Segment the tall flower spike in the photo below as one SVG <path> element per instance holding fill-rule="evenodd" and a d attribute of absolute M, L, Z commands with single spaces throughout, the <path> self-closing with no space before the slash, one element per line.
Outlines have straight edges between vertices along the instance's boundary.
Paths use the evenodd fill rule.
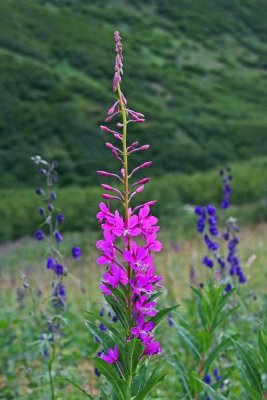
<path fill-rule="evenodd" d="M 130 207 L 131 199 L 143 191 L 150 178 L 136 179 L 130 184 L 130 178 L 140 170 L 149 167 L 153 163 L 149 161 L 135 167 L 129 174 L 128 163 L 128 157 L 138 151 L 146 151 L 150 145 L 140 145 L 136 140 L 127 146 L 127 129 L 129 121 L 139 123 L 145 120 L 143 114 L 127 108 L 127 102 L 121 90 L 123 58 L 121 38 L 119 32 L 114 32 L 115 44 L 115 72 L 113 82 L 113 89 L 117 94 L 117 99 L 108 111 L 107 122 L 120 118 L 120 122 L 115 122 L 121 133 L 115 131 L 105 126 L 101 126 L 102 130 L 112 135 L 122 143 L 116 147 L 109 143 L 105 146 L 116 156 L 122 165 L 120 174 L 110 172 L 98 171 L 99 176 L 117 178 L 122 182 L 122 188 L 114 187 L 105 183 L 101 185 L 104 190 L 114 192 L 115 196 L 105 193 L 101 196 L 108 201 L 121 200 L 122 210 L 113 210 L 110 204 L 101 203 L 97 218 L 103 231 L 103 239 L 97 242 L 97 247 L 101 254 L 97 261 L 100 266 L 103 265 L 107 267 L 102 278 L 100 287 L 108 302 L 115 308 L 118 301 L 123 310 L 123 315 L 118 312 L 118 317 L 124 327 L 125 345 L 133 340 L 139 340 L 142 345 L 142 353 L 144 357 L 161 353 L 160 343 L 154 340 L 154 330 L 155 326 L 153 319 L 157 313 L 157 304 L 155 300 L 157 293 L 161 288 L 160 283 L 163 277 L 156 274 L 153 253 L 161 251 L 163 245 L 157 240 L 158 224 L 158 219 L 152 215 L 150 207 L 155 204 L 155 200 L 136 206 L 133 211 Z M 119 356 L 123 348 L 117 347 L 106 350 L 100 357 L 108 363 L 117 363 L 118 368 L 123 372 L 123 357 Z"/>
<path fill-rule="evenodd" d="M 246 277 L 240 264 L 237 247 L 239 243 L 238 234 L 239 228 L 236 222 L 235 218 L 229 218 L 225 223 L 224 229 L 222 231 L 217 224 L 217 209 L 212 205 L 205 206 L 195 206 L 195 213 L 198 217 L 197 222 L 197 231 L 202 235 L 209 254 L 204 256 L 201 263 L 212 270 L 215 266 L 219 266 L 218 275 L 223 279 L 226 275 L 227 271 L 231 277 L 236 277 L 239 283 L 243 284 L 246 283 Z M 233 178 L 231 172 L 231 168 L 228 166 L 226 170 L 223 169 L 219 171 L 222 180 L 223 192 L 222 190 L 223 198 L 221 204 L 221 209 L 224 210 L 230 208 L 230 199 L 231 191 L 230 182 Z M 223 243 L 219 238 L 223 238 L 226 243 L 227 241 L 227 256 L 223 255 L 222 247 Z M 229 292 L 231 285 L 227 284 L 225 289 Z"/>

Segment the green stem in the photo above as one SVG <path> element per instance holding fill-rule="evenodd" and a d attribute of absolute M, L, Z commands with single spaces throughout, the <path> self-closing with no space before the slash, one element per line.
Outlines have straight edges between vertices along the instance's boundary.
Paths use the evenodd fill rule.
<path fill-rule="evenodd" d="M 55 353 L 55 346 L 53 345 L 52 347 L 53 349 L 51 357 L 48 364 L 48 368 L 49 380 L 51 395 L 51 400 L 55 400 L 55 393 L 53 380 L 52 371 L 53 364 Z"/>
<path fill-rule="evenodd" d="M 127 140 L 127 114 L 125 106 L 122 99 L 122 95 L 119 83 L 118 85 L 118 96 L 120 107 L 122 119 L 123 127 L 122 137 L 123 147 L 122 152 L 123 150 L 123 159 L 124 175 L 123 179 L 124 193 L 124 199 L 123 203 L 125 215 L 125 219 L 126 227 L 128 227 L 129 211 L 129 187 L 128 164 Z M 131 308 L 132 290 L 130 285 L 128 285 L 127 303 L 129 315 L 129 321 L 131 318 L 132 310 Z M 128 279 L 130 280 L 132 276 L 132 271 L 130 266 L 128 263 L 127 269 Z M 128 235 L 127 240 L 127 245 L 128 252 L 130 249 L 130 239 Z M 131 327 L 129 327 L 128 337 L 131 332 Z"/>
<path fill-rule="evenodd" d="M 124 200 L 125 218 L 126 224 L 128 221 L 128 211 L 129 195 L 128 174 L 128 163 L 127 142 L 127 118 L 126 111 L 125 107 L 123 103 L 122 96 L 120 88 L 120 85 L 118 85 L 118 90 L 119 102 L 122 116 L 123 128 L 123 155 L 124 173 L 124 177 L 123 181 L 124 185 Z"/>

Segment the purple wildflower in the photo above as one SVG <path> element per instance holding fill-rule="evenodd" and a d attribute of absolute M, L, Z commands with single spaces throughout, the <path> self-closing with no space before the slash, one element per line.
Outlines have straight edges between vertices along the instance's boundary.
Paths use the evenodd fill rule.
<path fill-rule="evenodd" d="M 55 231 L 54 234 L 55 240 L 58 242 L 62 242 L 63 241 L 63 237 L 61 233 L 59 231 Z"/>
<path fill-rule="evenodd" d="M 82 252 L 80 248 L 78 247 L 73 247 L 72 250 L 72 256 L 74 260 L 75 260 L 79 259 L 82 255 Z"/>
<path fill-rule="evenodd" d="M 58 223 L 61 224 L 64 222 L 64 214 L 62 213 L 58 213 L 60 214 L 57 214 L 56 218 Z"/>
<path fill-rule="evenodd" d="M 117 345 L 115 345 L 114 349 L 109 349 L 106 354 L 101 354 L 101 359 L 102 359 L 107 362 L 107 363 L 112 364 L 118 361 L 119 357 L 119 350 Z"/>
<path fill-rule="evenodd" d="M 45 237 L 45 236 L 44 232 L 40 229 L 38 229 L 37 231 L 36 229 L 35 235 L 35 239 L 39 241 L 43 240 Z"/>
<path fill-rule="evenodd" d="M 204 382 L 207 384 L 211 384 L 212 380 L 211 375 L 210 374 L 206 374 L 204 378 Z"/>

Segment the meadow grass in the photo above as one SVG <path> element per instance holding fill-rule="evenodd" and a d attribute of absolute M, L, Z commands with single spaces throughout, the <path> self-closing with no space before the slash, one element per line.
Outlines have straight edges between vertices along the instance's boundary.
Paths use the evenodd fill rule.
<path fill-rule="evenodd" d="M 50 278 L 45 266 L 45 249 L 42 243 L 37 244 L 32 239 L 26 238 L 0 246 L 1 279 L 0 284 L 0 307 L 4 310 L 0 325 L 0 346 L 3 350 L 1 363 L 0 390 L 5 400 L 17 396 L 21 399 L 49 398 L 44 389 L 46 377 L 43 373 L 42 358 L 33 345 L 40 332 L 33 330 L 31 323 L 31 297 L 28 291 L 24 309 L 19 309 L 16 299 L 16 289 L 22 286 L 21 273 L 26 274 L 27 281 L 34 290 L 41 289 L 41 302 L 47 303 L 51 287 Z M 73 243 L 82 243 L 84 257 L 71 268 L 66 282 L 68 293 L 68 304 L 67 317 L 69 322 L 65 329 L 61 358 L 67 376 L 74 376 L 78 382 L 93 393 L 97 393 L 99 381 L 95 376 L 92 365 L 88 357 L 94 354 L 97 348 L 97 344 L 87 331 L 83 321 L 85 317 L 84 310 L 99 310 L 103 301 L 98 287 L 102 270 L 96 263 L 97 252 L 94 248 L 95 234 L 88 233 L 87 235 L 75 234 L 65 235 L 64 250 L 68 251 Z M 162 297 L 161 301 L 164 305 L 181 304 L 181 313 L 186 306 L 186 301 L 190 296 L 190 284 L 198 285 L 202 282 L 207 282 L 211 272 L 201 265 L 201 258 L 205 251 L 204 246 L 198 237 L 187 240 L 181 240 L 174 234 L 170 239 L 170 233 L 164 230 L 160 235 L 165 249 L 156 258 L 157 270 L 165 276 L 164 286 L 167 288 Z M 245 272 L 248 277 L 248 284 L 240 289 L 250 299 L 256 299 L 255 294 L 264 296 L 267 271 L 265 261 L 267 254 L 267 224 L 262 224 L 252 227 L 244 228 L 240 235 L 240 256 Z M 167 380 L 158 393 L 161 399 L 173 398 L 177 385 L 175 373 L 169 373 Z M 162 341 L 166 351 L 171 346 L 177 346 L 175 331 L 168 327 L 170 335 L 166 340 L 167 322 L 164 322 L 157 334 Z M 74 400 L 82 398 L 76 390 L 62 382 L 58 384 L 62 389 L 61 395 Z"/>

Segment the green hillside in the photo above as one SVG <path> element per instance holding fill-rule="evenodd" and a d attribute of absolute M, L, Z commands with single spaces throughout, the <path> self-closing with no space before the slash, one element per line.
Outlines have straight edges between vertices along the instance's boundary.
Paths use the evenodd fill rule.
<path fill-rule="evenodd" d="M 146 114 L 147 124 L 137 127 L 134 137 L 151 144 L 149 156 L 154 162 L 154 174 L 166 172 L 191 172 L 197 169 L 206 169 L 224 162 L 250 158 L 267 153 L 267 26 L 267 0 L 155 0 L 151 1 L 75 0 L 0 0 L 0 164 L 2 187 L 27 186 L 34 181 L 30 156 L 36 153 L 59 161 L 62 185 L 96 183 L 95 169 L 107 165 L 112 169 L 116 162 L 107 154 L 103 144 L 104 139 L 98 128 L 113 97 L 111 89 L 114 59 L 112 34 L 115 29 L 120 30 L 124 41 L 125 71 L 124 90 L 132 107 Z"/>

